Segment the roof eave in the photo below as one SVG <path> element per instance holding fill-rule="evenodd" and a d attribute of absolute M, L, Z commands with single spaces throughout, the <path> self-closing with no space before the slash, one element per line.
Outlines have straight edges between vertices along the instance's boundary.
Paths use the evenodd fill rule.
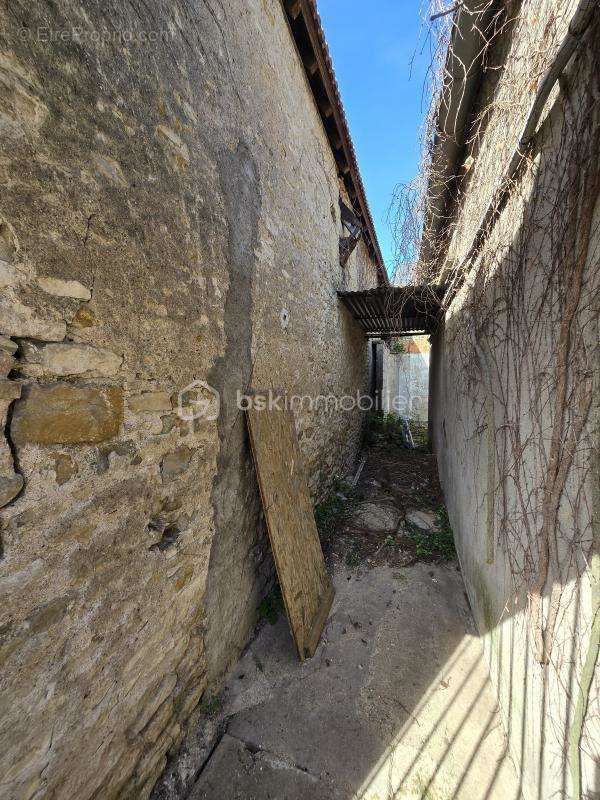
<path fill-rule="evenodd" d="M 496 11 L 494 3 L 483 3 L 479 0 L 468 0 L 458 7 L 454 17 L 452 33 L 445 64 L 445 79 L 438 112 L 427 196 L 427 207 L 419 260 L 428 264 L 436 255 L 436 241 L 446 227 L 450 202 L 450 197 L 464 157 L 464 150 L 468 138 L 473 106 L 478 94 L 483 73 L 484 52 L 487 39 L 486 35 L 493 21 Z"/>
<path fill-rule="evenodd" d="M 389 281 L 369 208 L 332 63 L 315 0 L 281 0 L 282 5 L 310 87 L 341 177 L 344 182 L 355 213 L 361 219 L 364 239 L 370 254 L 376 262 L 380 284 L 389 285 Z"/>

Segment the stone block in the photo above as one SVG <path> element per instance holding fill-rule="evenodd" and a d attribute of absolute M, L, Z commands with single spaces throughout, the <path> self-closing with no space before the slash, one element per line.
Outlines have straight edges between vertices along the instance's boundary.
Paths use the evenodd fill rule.
<path fill-rule="evenodd" d="M 62 485 L 70 480 L 73 475 L 77 473 L 77 466 L 71 457 L 68 453 L 59 453 L 54 456 L 56 481 L 57 485 Z"/>
<path fill-rule="evenodd" d="M 77 280 L 65 280 L 48 277 L 40 277 L 37 282 L 39 287 L 45 292 L 54 296 L 74 298 L 89 301 L 91 298 L 91 291 Z"/>
<path fill-rule="evenodd" d="M 4 261 L 0 260 L 0 289 L 3 289 L 9 286 L 15 285 L 18 281 L 19 277 L 18 270 L 10 264 Z"/>
<path fill-rule="evenodd" d="M 15 360 L 11 354 L 6 350 L 0 349 L 0 377 L 6 377 L 9 373 L 15 366 Z"/>
<path fill-rule="evenodd" d="M 48 386 L 34 386 L 29 388 L 20 402 L 16 405 L 11 426 L 12 440 L 18 445 L 27 443 L 50 444 L 65 444 L 96 443 L 112 438 L 118 434 L 123 417 L 123 402 L 122 391 L 119 387 L 74 386 L 63 382 Z"/>
<path fill-rule="evenodd" d="M 413 525 L 424 531 L 432 530 L 437 527 L 437 518 L 435 514 L 421 510 L 414 509 L 407 511 L 405 519 L 408 523 Z"/>
<path fill-rule="evenodd" d="M 60 376 L 84 374 L 88 373 L 102 377 L 114 375 L 119 369 L 123 361 L 122 357 L 108 350 L 94 347 L 90 345 L 66 342 L 35 346 L 30 345 L 22 350 L 26 359 L 32 363 L 40 365 L 42 374 L 47 374 Z"/>
<path fill-rule="evenodd" d="M 0 351 L 4 351 L 10 353 L 8 354 L 13 355 L 17 352 L 18 347 L 17 343 L 8 338 L 4 336 L 0 335 Z"/>
<path fill-rule="evenodd" d="M 71 327 L 81 329 L 91 327 L 96 324 L 96 319 L 94 314 L 91 309 L 90 309 L 85 306 L 81 306 L 77 311 L 70 323 Z"/>
<path fill-rule="evenodd" d="M 66 322 L 56 313 L 49 309 L 41 313 L 30 307 L 23 304 L 14 297 L 9 297 L 8 293 L 0 296 L 0 331 L 10 337 L 31 338 L 46 341 L 62 341 L 66 335 Z"/>
<path fill-rule="evenodd" d="M 0 379 L 0 401 L 11 401 L 17 399 L 21 396 L 21 391 L 22 387 L 21 384 L 11 380 L 5 379 Z"/>
<path fill-rule="evenodd" d="M 98 472 L 101 474 L 107 472 L 110 467 L 110 458 L 111 454 L 128 457 L 132 459 L 139 453 L 133 441 L 127 440 L 122 442 L 118 442 L 105 447 L 99 448 L 97 466 Z"/>
<path fill-rule="evenodd" d="M 14 472 L 14 461 L 12 452 L 4 436 L 0 434 L 0 474 L 11 476 Z M 5 417 L 5 412 L 2 415 L 2 428 L 4 428 L 6 422 Z"/>
<path fill-rule="evenodd" d="M 41 363 L 41 350 L 43 343 L 39 341 L 32 341 L 24 339 L 19 342 L 19 356 L 28 362 L 37 364 Z"/>
<path fill-rule="evenodd" d="M 182 447 L 164 456 L 161 463 L 161 472 L 164 480 L 170 480 L 175 478 L 184 472 L 189 466 L 192 454 L 192 450 L 187 447 Z"/>
<path fill-rule="evenodd" d="M 10 476 L 0 475 L 0 508 L 6 505 L 16 497 L 22 489 L 24 481 L 22 475 L 14 474 Z"/>
<path fill-rule="evenodd" d="M 154 413 L 170 411 L 172 406 L 170 396 L 168 393 L 161 391 L 155 392 L 148 392 L 137 395 L 130 396 L 128 399 L 128 408 L 135 413 Z"/>
<path fill-rule="evenodd" d="M 351 524 L 357 527 L 363 527 L 370 530 L 393 532 L 397 529 L 400 515 L 397 509 L 393 507 L 389 507 L 376 503 L 367 502 L 358 506 L 351 520 Z"/>

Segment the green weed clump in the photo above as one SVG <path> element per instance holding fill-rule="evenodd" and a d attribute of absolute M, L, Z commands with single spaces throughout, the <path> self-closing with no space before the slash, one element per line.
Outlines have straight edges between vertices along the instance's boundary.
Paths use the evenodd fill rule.
<path fill-rule="evenodd" d="M 369 412 L 367 416 L 367 431 L 366 436 L 367 444 L 371 445 L 377 442 L 382 443 L 391 443 L 396 446 L 401 447 L 406 447 L 405 439 L 402 429 L 402 422 L 395 414 L 378 411 L 376 412 Z"/>
<path fill-rule="evenodd" d="M 341 515 L 348 512 L 356 502 L 357 498 L 357 490 L 341 478 L 336 477 L 332 482 L 323 500 L 315 506 L 314 513 L 317 527 L 321 540 L 326 539 L 334 533 L 337 522 Z"/>
<path fill-rule="evenodd" d="M 199 704 L 200 711 L 208 716 L 213 716 L 221 709 L 222 701 L 219 695 L 214 695 L 206 692 Z"/>
<path fill-rule="evenodd" d="M 416 555 L 424 557 L 437 557 L 444 561 L 448 561 L 455 557 L 456 553 L 452 529 L 450 525 L 446 508 L 443 506 L 438 509 L 437 516 L 437 525 L 433 530 L 425 531 L 407 522 L 407 537 L 416 543 Z"/>
<path fill-rule="evenodd" d="M 408 419 L 408 423 L 413 439 L 416 448 L 418 449 L 427 450 L 428 446 L 428 424 L 412 419 Z"/>
<path fill-rule="evenodd" d="M 402 428 L 402 420 L 393 413 L 376 412 L 368 412 L 366 426 L 365 441 L 368 446 L 377 443 L 391 443 L 399 447 L 407 447 Z M 408 418 L 407 421 L 413 440 L 416 449 L 423 450 L 428 450 L 428 424 L 420 421 Z"/>

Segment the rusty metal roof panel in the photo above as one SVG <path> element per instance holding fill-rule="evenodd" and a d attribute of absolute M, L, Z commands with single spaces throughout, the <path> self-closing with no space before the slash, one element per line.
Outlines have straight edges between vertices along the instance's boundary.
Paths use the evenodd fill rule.
<path fill-rule="evenodd" d="M 433 332 L 437 326 L 441 310 L 441 305 L 447 286 L 425 285 L 399 287 L 382 287 L 360 291 L 339 291 L 337 295 L 368 336 L 399 336 L 418 331 L 429 333 Z"/>

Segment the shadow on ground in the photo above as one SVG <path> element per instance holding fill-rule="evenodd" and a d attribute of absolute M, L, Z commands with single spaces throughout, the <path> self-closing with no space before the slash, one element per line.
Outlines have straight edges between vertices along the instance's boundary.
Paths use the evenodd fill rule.
<path fill-rule="evenodd" d="M 218 701 L 203 710 L 181 751 L 155 790 L 154 798 L 191 798 L 195 800 L 307 800 L 392 800 L 511 800 L 519 795 L 515 771 L 506 751 L 506 742 L 456 561 L 431 552 L 421 560 L 415 551 L 414 525 L 406 521 L 415 512 L 424 512 L 423 525 L 431 524 L 432 510 L 440 509 L 435 464 L 427 454 L 378 452 L 372 448 L 357 493 L 329 532 L 328 558 L 336 590 L 335 602 L 314 658 L 299 665 L 285 617 L 281 614 L 274 624 L 264 623 L 230 676 Z M 349 552 L 358 555 L 358 564 L 348 557 Z"/>

